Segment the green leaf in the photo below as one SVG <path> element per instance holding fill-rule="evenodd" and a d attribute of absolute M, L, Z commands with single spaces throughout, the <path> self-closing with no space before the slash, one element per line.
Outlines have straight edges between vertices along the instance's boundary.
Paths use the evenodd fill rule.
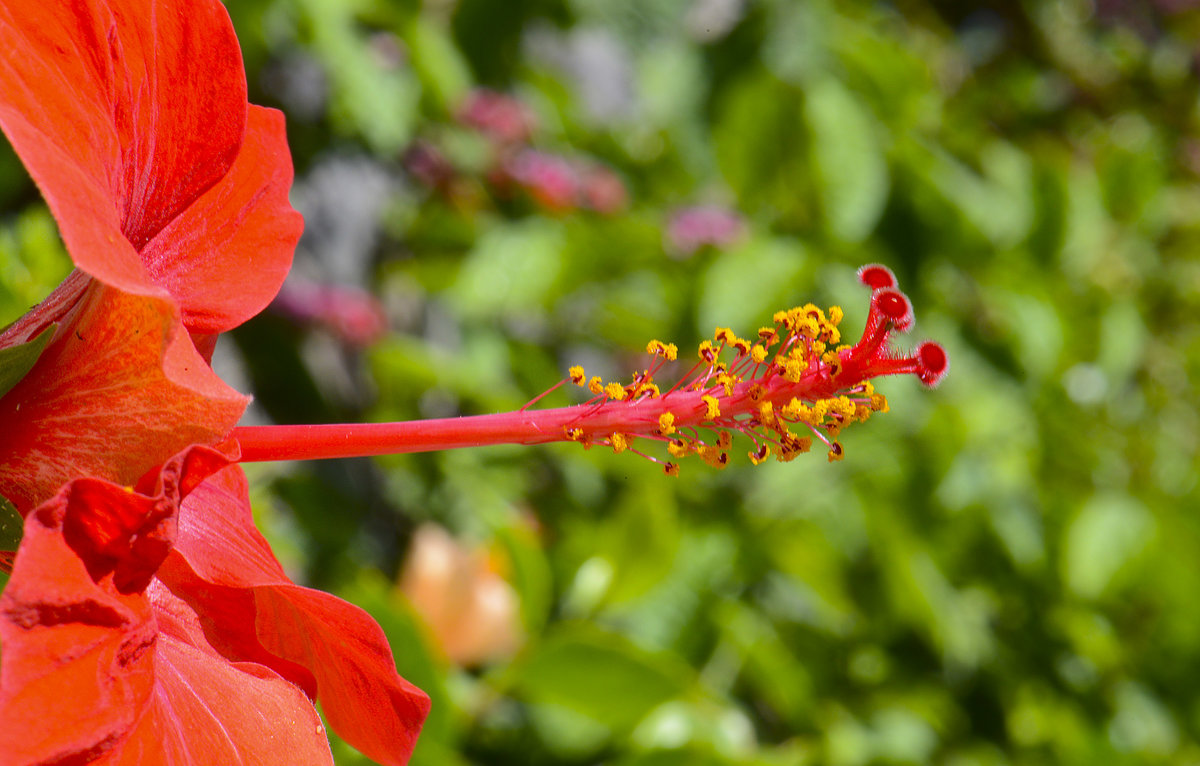
<path fill-rule="evenodd" d="M 1152 539 L 1155 527 L 1154 518 L 1141 502 L 1130 496 L 1119 494 L 1101 494 L 1091 499 L 1067 527 L 1065 537 L 1064 574 L 1068 585 L 1072 591 L 1086 598 L 1097 598 L 1106 591 L 1120 570 L 1140 553 Z"/>
<path fill-rule="evenodd" d="M 0 350 L 0 396 L 7 394 L 33 367 L 53 336 L 56 325 L 52 325 L 44 330 L 31 340 L 25 343 L 5 348 Z"/>
<path fill-rule="evenodd" d="M 620 635 L 603 632 L 583 623 L 558 628 L 516 668 L 516 684 L 523 697 L 536 704 L 557 705 L 587 716 L 617 732 L 628 731 L 657 706 L 684 693 L 691 685 L 688 670 L 673 655 L 645 652 Z"/>
<path fill-rule="evenodd" d="M 4 497 L 0 495 L 0 551 L 11 551 L 16 550 L 23 536 L 23 520 L 14 505 Z"/>
<path fill-rule="evenodd" d="M 869 235 L 878 221 L 888 197 L 890 183 L 886 159 L 876 133 L 878 129 L 874 117 L 855 95 L 834 78 L 822 78 L 811 83 L 805 93 L 805 116 L 813 137 L 811 146 L 818 184 L 818 192 L 828 227 L 835 236 L 847 242 L 857 242 Z"/>
<path fill-rule="evenodd" d="M 808 262 L 807 251 L 800 241 L 787 238 L 756 237 L 716 258 L 700 279 L 700 295 L 697 308 L 697 327 L 702 336 L 707 336 L 717 326 L 728 327 L 745 336 L 769 321 L 774 312 L 794 305 L 797 292 L 796 282 L 803 273 Z"/>
<path fill-rule="evenodd" d="M 526 314 L 545 304 L 560 273 L 564 238 L 563 228 L 558 222 L 532 218 L 520 222 L 498 225 L 482 236 L 463 267 L 452 297 L 464 313 L 474 318 L 488 318 L 507 313 Z"/>

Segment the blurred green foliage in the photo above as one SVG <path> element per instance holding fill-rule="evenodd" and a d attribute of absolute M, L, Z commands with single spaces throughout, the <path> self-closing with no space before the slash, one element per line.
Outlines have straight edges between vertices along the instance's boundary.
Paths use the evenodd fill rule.
<path fill-rule="evenodd" d="M 820 454 L 752 469 L 746 459 L 721 472 L 684 460 L 682 479 L 668 479 L 650 462 L 562 445 L 252 468 L 258 518 L 292 574 L 370 609 L 391 638 L 400 670 L 435 700 L 414 764 L 885 764 L 1192 763 L 1200 761 L 1200 490 L 1197 486 L 1200 272 L 1199 9 L 1183 0 L 987 3 L 758 0 L 246 0 L 230 6 L 245 52 L 253 101 L 285 109 L 298 173 L 296 200 L 309 224 L 296 270 L 365 287 L 384 301 L 392 331 L 364 351 L 270 313 L 237 331 L 218 359 L 257 395 L 255 417 L 287 422 L 431 417 L 518 408 L 578 363 L 607 378 L 627 376 L 652 336 L 691 347 L 720 324 L 748 334 L 778 309 L 810 300 L 844 306 L 849 337 L 867 313 L 853 269 L 872 260 L 894 267 L 916 308 L 918 332 L 946 344 L 953 369 L 934 392 L 907 378 L 879 382 L 892 411 L 845 433 L 846 461 L 829 465 Z M 396 586 L 415 524 L 426 521 L 487 548 L 518 596 L 524 643 L 517 653 L 466 670 L 448 661 L 428 625 Z M 521 147 L 615 175 L 627 197 L 548 205 L 546 189 L 497 178 L 493 142 L 463 122 L 461 104 L 480 85 L 510 94 L 530 112 Z M 45 295 L 66 271 L 51 219 L 10 153 L 0 157 L 0 321 L 8 321 Z M 696 204 L 727 207 L 741 222 L 718 246 L 682 247 L 670 237 L 674 210 Z M 335 742 L 341 764 L 363 759 Z"/>

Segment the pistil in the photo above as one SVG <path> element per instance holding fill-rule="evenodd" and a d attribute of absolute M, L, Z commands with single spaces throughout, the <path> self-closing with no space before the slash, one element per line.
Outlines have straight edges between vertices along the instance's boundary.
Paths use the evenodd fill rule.
<path fill-rule="evenodd" d="M 891 334 L 908 330 L 913 322 L 911 305 L 888 268 L 873 264 L 859 270 L 860 281 L 873 291 L 863 336 L 854 346 L 839 345 L 842 310 L 834 305 L 827 313 L 811 304 L 776 313 L 773 326 L 760 328 L 755 339 L 742 339 L 726 328 L 717 328 L 713 340 L 700 344 L 697 364 L 664 394 L 654 378 L 677 354 L 676 346 L 655 340 L 647 344 L 650 364 L 625 384 L 587 377 L 581 367 L 571 367 L 567 381 L 589 390 L 594 396 L 584 404 L 550 409 L 528 409 L 496 414 L 392 423 L 240 427 L 232 433 L 241 446 L 242 462 L 399 454 L 501 444 L 530 445 L 566 441 L 632 452 L 661 465 L 670 476 L 678 473 L 677 459 L 694 454 L 715 467 L 727 465 L 734 432 L 750 439 L 749 459 L 756 465 L 772 455 L 785 462 L 810 449 L 814 438 L 826 445 L 829 460 L 840 460 L 845 452 L 836 438 L 845 426 L 887 410 L 887 399 L 873 390 L 872 377 L 913 373 L 927 386 L 934 387 L 947 372 L 948 359 L 941 345 L 926 340 L 909 355 L 898 354 L 890 347 Z M 672 460 L 651 454 L 633 445 L 638 438 L 661 443 Z"/>

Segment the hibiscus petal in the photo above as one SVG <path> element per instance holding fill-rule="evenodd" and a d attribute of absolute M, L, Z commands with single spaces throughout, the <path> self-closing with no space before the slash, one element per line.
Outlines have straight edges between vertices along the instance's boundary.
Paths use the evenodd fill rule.
<path fill-rule="evenodd" d="M 84 0 L 68 3 L 21 0 L 0 4 L 0 37 L 6 41 L 0 56 L 0 124 L 45 196 L 77 265 L 107 283 L 137 293 L 150 286 L 136 251 L 225 174 L 237 155 L 246 120 L 246 85 L 237 41 L 222 5 L 211 1 L 194 3 L 185 11 L 168 9 L 153 0 Z"/>
<path fill-rule="evenodd" d="M 176 547 L 159 574 L 165 583 L 211 620 L 227 643 L 224 651 L 269 664 L 283 675 L 305 685 L 309 677 L 331 727 L 343 738 L 373 760 L 383 764 L 406 764 L 429 708 L 429 697 L 397 675 L 392 654 L 381 629 L 363 610 L 328 594 L 298 586 L 288 580 L 252 521 L 244 473 L 236 466 L 219 472 L 195 490 L 184 503 Z M 238 607 L 232 589 L 253 596 Z"/>
<path fill-rule="evenodd" d="M 179 9 L 153 0 L 82 0 L 70 3 L 17 0 L 0 5 L 0 125 L 46 198 L 76 266 L 112 286 L 145 296 L 169 293 L 183 306 L 183 322 L 192 332 L 209 333 L 230 329 L 261 310 L 273 297 L 287 271 L 301 224 L 286 199 L 293 172 L 280 116 L 248 105 L 240 52 L 228 14 L 217 0 L 196 0 Z"/>
<path fill-rule="evenodd" d="M 207 643 L 199 616 L 154 580 L 146 590 L 122 586 L 122 571 L 150 571 L 162 560 L 163 550 L 139 544 L 147 536 L 168 543 L 175 526 L 155 517 L 164 507 L 172 511 L 189 484 L 226 462 L 217 452 L 195 447 L 172 460 L 162 473 L 156 495 L 142 495 L 93 478 L 73 482 L 27 517 L 25 535 L 10 582 L 0 598 L 0 721 L 0 749 L 5 763 L 218 764 L 332 763 L 321 721 L 303 691 L 262 665 L 228 662 Z"/>
<path fill-rule="evenodd" d="M 178 320 L 177 309 L 170 300 L 128 295 L 94 281 L 81 283 L 81 294 L 60 322 L 56 336 L 32 370 L 0 400 L 0 419 L 5 431 L 0 444 L 0 492 L 24 514 L 49 497 L 65 482 L 83 476 L 93 476 L 128 485 L 191 443 L 217 443 L 236 423 L 249 400 L 224 384 L 200 358 Z"/>
<path fill-rule="evenodd" d="M 251 105 L 244 143 L 230 172 L 165 227 L 142 249 L 142 257 L 155 281 L 167 287 L 181 305 L 184 323 L 192 333 L 223 333 L 261 311 L 275 297 L 291 265 L 292 255 L 303 226 L 302 217 L 289 206 L 288 195 L 293 173 L 281 112 Z"/>

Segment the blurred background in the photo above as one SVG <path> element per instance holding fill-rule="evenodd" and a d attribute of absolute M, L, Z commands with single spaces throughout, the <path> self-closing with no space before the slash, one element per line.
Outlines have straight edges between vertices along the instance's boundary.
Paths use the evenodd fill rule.
<path fill-rule="evenodd" d="M 293 200 L 307 220 L 294 271 L 275 305 L 218 346 L 218 371 L 256 399 L 248 421 L 266 423 L 412 419 L 515 409 L 562 378 L 570 365 L 625 380 L 651 337 L 677 342 L 687 354 L 719 324 L 749 335 L 777 310 L 808 301 L 845 308 L 844 334 L 857 338 L 868 304 L 854 269 L 874 260 L 893 267 L 916 308 L 915 334 L 947 345 L 952 372 L 934 392 L 907 378 L 879 381 L 892 411 L 844 433 L 845 461 L 829 465 L 822 454 L 752 468 L 742 453 L 721 473 L 692 457 L 677 480 L 637 457 L 561 445 L 250 467 L 257 518 L 292 577 L 363 605 L 388 631 L 400 670 L 435 701 L 414 764 L 802 765 L 1200 764 L 1200 490 L 1197 485 L 1200 276 L 1200 4 L 1191 0 L 805 2 L 786 0 L 240 0 L 229 7 L 243 46 L 253 101 L 285 110 L 297 174 Z M 47 294 L 69 268 L 53 221 L 8 146 L 0 150 L 0 323 L 10 321 Z M 339 764 L 367 763 L 335 741 Z M 578 401 L 560 390 L 543 404 Z"/>

